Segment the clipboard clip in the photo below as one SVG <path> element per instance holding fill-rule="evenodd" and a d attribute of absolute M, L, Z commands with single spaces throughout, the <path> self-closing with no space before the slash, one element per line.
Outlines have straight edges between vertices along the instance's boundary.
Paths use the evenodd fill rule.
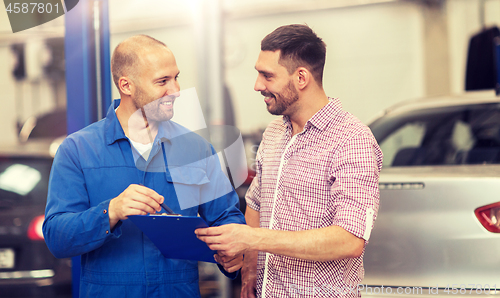
<path fill-rule="evenodd" d="M 154 214 L 154 216 L 165 216 L 178 217 L 182 217 L 182 215 L 181 214 L 177 214 L 173 213 L 175 214 L 161 213 L 156 213 L 158 214 Z"/>

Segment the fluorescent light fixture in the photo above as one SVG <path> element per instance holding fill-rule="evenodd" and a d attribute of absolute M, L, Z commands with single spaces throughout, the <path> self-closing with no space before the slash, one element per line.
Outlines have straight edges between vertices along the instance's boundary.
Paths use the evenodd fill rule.
<path fill-rule="evenodd" d="M 238 1 L 226 0 L 223 2 L 225 13 L 227 18 L 232 19 L 260 16 L 267 15 L 300 12 L 349 7 L 374 4 L 378 4 L 401 1 L 402 0 L 311 0 L 307 1 L 297 0 L 250 0 Z"/>
<path fill-rule="evenodd" d="M 11 279 L 35 278 L 50 278 L 54 276 L 55 274 L 53 270 L 49 269 L 48 269 L 43 270 L 24 271 L 4 272 L 0 272 L 0 280 Z"/>

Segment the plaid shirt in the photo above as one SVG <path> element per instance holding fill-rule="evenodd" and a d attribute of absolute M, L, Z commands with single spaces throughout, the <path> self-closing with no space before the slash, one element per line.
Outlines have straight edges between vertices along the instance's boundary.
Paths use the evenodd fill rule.
<path fill-rule="evenodd" d="M 246 195 L 247 206 L 260 212 L 260 227 L 278 230 L 294 231 L 316 229 L 336 225 L 358 237 L 368 240 L 378 210 L 379 200 L 378 179 L 382 164 L 382 153 L 369 128 L 352 115 L 342 110 L 340 101 L 330 98 L 330 102 L 314 115 L 306 124 L 303 131 L 292 137 L 292 126 L 289 118 L 285 116 L 271 122 L 264 133 L 256 158 L 256 175 Z M 304 260 L 285 256 L 259 252 L 257 268 L 257 297 L 360 297 L 357 287 L 364 275 L 362 258 L 364 253 L 359 257 L 325 262 Z"/>

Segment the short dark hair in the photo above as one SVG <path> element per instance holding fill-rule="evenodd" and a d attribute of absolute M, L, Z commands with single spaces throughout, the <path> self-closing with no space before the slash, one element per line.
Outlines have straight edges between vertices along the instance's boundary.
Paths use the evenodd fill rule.
<path fill-rule="evenodd" d="M 300 24 L 293 24 L 279 27 L 265 37 L 261 43 L 261 51 L 275 51 L 280 50 L 280 56 L 279 63 L 288 69 L 287 70 L 291 75 L 298 67 L 302 66 L 309 69 L 317 83 L 321 86 L 322 82 L 323 73 L 326 57 L 326 45 L 309 26 Z"/>
<path fill-rule="evenodd" d="M 137 64 L 139 60 L 138 52 L 142 49 L 148 48 L 156 46 L 167 47 L 164 43 L 148 35 L 140 34 L 131 37 L 121 42 L 115 49 L 111 58 L 111 70 L 114 82 L 119 90 L 118 79 L 123 76 L 128 76 L 134 79 L 137 75 Z"/>

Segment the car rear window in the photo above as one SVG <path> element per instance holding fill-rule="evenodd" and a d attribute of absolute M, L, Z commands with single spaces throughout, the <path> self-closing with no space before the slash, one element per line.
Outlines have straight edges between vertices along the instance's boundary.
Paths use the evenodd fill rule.
<path fill-rule="evenodd" d="M 454 165 L 473 164 L 500 164 L 500 104 L 482 104 L 420 110 L 380 118 L 370 126 L 384 154 L 384 166 Z"/>
<path fill-rule="evenodd" d="M 0 208 L 18 205 L 41 205 L 46 203 L 48 187 L 48 180 L 52 163 L 52 159 L 46 158 L 20 157 L 0 157 Z"/>

